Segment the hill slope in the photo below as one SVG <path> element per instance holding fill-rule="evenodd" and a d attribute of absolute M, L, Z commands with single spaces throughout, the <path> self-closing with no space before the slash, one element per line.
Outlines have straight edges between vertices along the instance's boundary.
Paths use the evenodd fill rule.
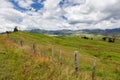
<path fill-rule="evenodd" d="M 114 43 L 110 43 L 102 41 L 99 37 L 94 40 L 87 40 L 75 37 L 54 36 L 49 36 L 40 34 L 36 34 L 24 32 L 15 32 L 17 33 L 12 33 L 8 36 L 5 34 L 1 34 L 0 37 L 0 80 L 75 80 L 74 69 L 74 51 L 79 51 L 78 57 L 79 61 L 78 74 L 78 80 L 90 80 L 92 71 L 93 60 L 96 55 L 97 58 L 97 63 L 95 77 L 96 80 L 119 80 L 120 78 L 120 40 L 118 40 Z M 59 58 L 60 52 L 60 50 L 62 50 L 62 60 L 61 62 Z M 54 54 L 52 57 L 52 47 L 54 50 Z M 20 44 L 21 42 L 22 40 L 22 45 Z M 60 64 L 62 61 L 62 65 Z"/>

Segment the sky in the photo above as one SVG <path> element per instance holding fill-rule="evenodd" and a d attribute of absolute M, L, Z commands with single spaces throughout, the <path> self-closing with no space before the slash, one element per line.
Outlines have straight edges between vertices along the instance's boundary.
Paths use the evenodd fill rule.
<path fill-rule="evenodd" d="M 72 29 L 70 30 L 89 29 L 105 29 L 120 28 L 120 0 L 0 0 L 0 32 L 10 31 L 13 30 L 15 26 L 19 26 L 17 27 L 21 30 L 39 29 L 52 30 L 53 30 Z"/>

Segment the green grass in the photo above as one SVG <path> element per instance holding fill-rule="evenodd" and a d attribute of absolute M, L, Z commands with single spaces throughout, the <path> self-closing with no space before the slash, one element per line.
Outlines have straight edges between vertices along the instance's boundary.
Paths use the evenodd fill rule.
<path fill-rule="evenodd" d="M 94 57 L 97 57 L 97 64 L 96 69 L 95 80 L 120 80 L 120 40 L 118 40 L 114 43 L 110 43 L 102 41 L 99 36 L 94 38 L 96 39 L 92 40 L 87 40 L 79 38 L 79 37 L 51 36 L 40 34 L 31 33 L 23 32 L 14 32 L 16 33 L 11 33 L 9 36 L 15 41 L 13 41 L 8 38 L 7 38 L 6 34 L 1 34 L 0 37 L 0 80 L 76 80 L 74 73 L 74 51 L 79 51 L 78 57 L 79 59 L 79 72 L 77 80 L 91 80 L 91 74 L 93 62 Z M 62 65 L 59 64 L 59 54 L 60 48 L 62 51 Z M 54 61 L 51 61 L 51 48 L 54 47 Z M 37 50 L 36 54 L 33 53 L 33 51 L 32 47 L 35 42 L 36 46 L 36 50 Z M 21 48 L 20 43 L 21 39 L 23 41 L 23 45 Z"/>

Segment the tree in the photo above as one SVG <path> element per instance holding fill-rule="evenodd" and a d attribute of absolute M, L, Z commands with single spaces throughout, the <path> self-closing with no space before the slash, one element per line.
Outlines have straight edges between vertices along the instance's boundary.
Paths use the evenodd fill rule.
<path fill-rule="evenodd" d="M 14 32 L 18 32 L 18 30 L 17 25 L 14 29 Z"/>
<path fill-rule="evenodd" d="M 107 37 L 103 37 L 102 40 L 105 41 L 106 41 Z"/>

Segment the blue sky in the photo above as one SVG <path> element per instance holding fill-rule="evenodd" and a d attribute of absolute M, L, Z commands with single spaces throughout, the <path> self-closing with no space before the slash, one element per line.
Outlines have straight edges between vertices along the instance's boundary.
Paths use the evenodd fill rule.
<path fill-rule="evenodd" d="M 32 0 L 33 2 L 34 3 L 30 4 L 31 7 L 35 9 L 35 11 L 37 11 L 41 9 L 41 7 L 42 9 L 44 5 L 42 3 L 46 0 L 41 0 L 39 3 L 38 0 Z M 11 2 L 14 6 L 15 9 L 20 11 L 24 11 L 23 12 L 28 10 L 30 10 L 24 7 L 21 7 L 18 3 L 18 1 L 14 0 L 9 0 L 9 2 Z"/>
<path fill-rule="evenodd" d="M 119 0 L 103 0 L 105 1 L 99 0 L 0 0 L 0 32 L 8 30 L 13 30 L 14 27 L 17 26 L 22 30 L 29 29 L 44 29 L 49 30 L 68 29 L 76 30 L 80 29 L 97 29 L 95 28 L 104 29 L 119 28 L 120 26 L 120 4 L 119 6 L 120 2 Z"/>

